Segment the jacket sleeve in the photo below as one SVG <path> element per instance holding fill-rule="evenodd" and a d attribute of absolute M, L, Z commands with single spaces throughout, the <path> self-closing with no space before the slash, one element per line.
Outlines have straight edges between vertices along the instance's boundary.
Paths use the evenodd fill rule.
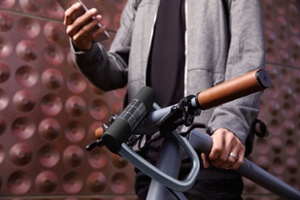
<path fill-rule="evenodd" d="M 76 64 L 80 70 L 89 80 L 92 83 L 103 90 L 107 91 L 119 88 L 126 86 L 128 79 L 128 60 L 130 52 L 131 38 L 135 14 L 137 7 L 136 0 L 128 0 L 128 1 L 122 13 L 120 26 L 117 32 L 109 51 L 107 52 L 99 43 L 94 43 L 91 49 L 87 51 L 76 51 L 71 43 L 71 50 L 73 58 Z"/>
<path fill-rule="evenodd" d="M 243 74 L 258 68 L 264 68 L 265 62 L 264 45 L 262 21 L 260 4 L 260 0 L 228 0 L 228 7 L 230 34 L 230 42 L 226 66 L 225 81 L 229 80 Z M 231 131 L 244 143 L 248 135 L 253 121 L 259 112 L 259 105 L 261 92 L 255 93 L 224 104 L 216 108 L 208 125 L 212 132 L 219 128 L 225 128 Z"/>

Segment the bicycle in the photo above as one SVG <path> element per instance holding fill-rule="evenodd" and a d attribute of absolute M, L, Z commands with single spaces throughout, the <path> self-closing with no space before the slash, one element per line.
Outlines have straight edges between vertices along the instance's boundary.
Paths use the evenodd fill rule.
<path fill-rule="evenodd" d="M 187 199 L 183 192 L 189 190 L 195 182 L 200 169 L 200 163 L 197 155 L 195 149 L 206 154 L 210 152 L 212 141 L 208 134 L 200 132 L 197 128 L 204 128 L 206 125 L 194 123 L 194 116 L 201 115 L 201 111 L 265 89 L 270 86 L 270 78 L 267 72 L 262 69 L 258 69 L 241 76 L 208 89 L 197 94 L 186 97 L 177 104 L 166 108 L 160 108 L 155 102 L 155 95 L 153 90 L 149 87 L 145 87 L 141 90 L 118 116 L 112 116 L 108 124 L 104 124 L 95 135 L 101 137 L 86 147 L 87 151 L 97 147 L 105 146 L 112 152 L 120 155 L 126 159 L 140 170 L 152 178 L 148 193 L 147 200 L 168 199 L 166 198 L 172 196 L 178 199 Z M 281 197 L 293 200 L 300 199 L 300 192 L 277 178 L 245 158 L 244 162 L 237 170 L 238 173 L 275 194 Z M 150 136 L 150 140 L 146 141 L 146 146 L 153 141 L 161 138 L 165 138 L 160 154 L 159 159 L 155 166 L 152 165 L 133 150 L 134 147 L 142 148 L 140 144 L 144 136 Z M 183 180 L 178 180 L 178 175 L 180 170 L 181 158 L 184 153 L 188 155 L 192 163 L 192 167 L 187 177 Z M 177 130 L 179 126 L 185 127 L 184 131 Z M 170 168 L 170 165 L 175 167 Z"/>

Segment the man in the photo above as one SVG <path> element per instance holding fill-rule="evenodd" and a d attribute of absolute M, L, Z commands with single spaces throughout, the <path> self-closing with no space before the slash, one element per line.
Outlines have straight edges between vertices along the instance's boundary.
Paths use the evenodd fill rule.
<path fill-rule="evenodd" d="M 129 101 L 145 85 L 152 87 L 156 91 L 158 104 L 163 107 L 176 103 L 185 96 L 196 93 L 260 67 L 264 67 L 264 46 L 260 6 L 260 0 L 128 0 L 127 4 L 122 13 L 121 24 L 109 51 L 105 51 L 101 45 L 92 42 L 97 36 L 103 34 L 103 29 L 95 30 L 96 24 L 102 20 L 96 9 L 91 9 L 81 16 L 74 20 L 72 16 L 80 8 L 80 4 L 75 4 L 66 11 L 64 23 L 72 42 L 72 51 L 76 62 L 81 72 L 87 76 L 92 83 L 104 90 L 111 90 L 123 87 L 127 85 Z M 201 113 L 201 116 L 195 121 L 207 124 L 212 133 L 213 148 L 209 156 L 201 155 L 205 170 L 202 170 L 197 181 L 192 189 L 186 193 L 188 199 L 240 199 L 243 188 L 242 178 L 234 170 L 242 164 L 245 153 L 245 143 L 252 123 L 259 111 L 259 93 L 255 93 Z M 145 199 L 149 185 L 149 178 L 137 170 L 136 191 L 139 199 Z M 141 154 L 153 163 L 157 158 L 160 144 L 155 144 Z"/>

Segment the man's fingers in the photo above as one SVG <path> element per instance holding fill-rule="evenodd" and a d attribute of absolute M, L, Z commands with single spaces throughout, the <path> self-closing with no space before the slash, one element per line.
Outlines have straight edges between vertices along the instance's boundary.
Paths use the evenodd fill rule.
<path fill-rule="evenodd" d="M 74 4 L 69 8 L 65 11 L 64 16 L 64 20 L 63 22 L 65 26 L 71 25 L 74 21 L 74 12 L 75 14 L 78 10 L 82 9 L 82 7 L 80 3 L 76 3 Z"/>
<path fill-rule="evenodd" d="M 98 9 L 93 8 L 85 12 L 81 15 L 77 16 L 76 13 L 77 12 L 81 12 L 80 9 L 83 9 L 80 4 L 75 4 L 69 8 L 65 13 L 65 18 L 64 22 L 65 26 L 67 26 L 66 32 L 71 38 L 76 34 L 83 29 L 88 29 L 88 27 L 85 27 L 90 25 L 90 23 L 94 23 L 94 21 L 98 21 L 96 20 L 98 19 L 94 20 L 94 15 L 95 17 L 98 11 L 96 10 Z M 77 7 L 78 5 L 79 7 L 79 8 Z M 75 17 L 76 15 L 76 19 Z"/>
<path fill-rule="evenodd" d="M 80 29 L 76 35 L 74 35 L 73 40 L 77 40 L 79 36 L 80 37 L 83 36 L 83 37 L 87 37 L 87 36 L 93 39 L 94 39 L 94 35 L 97 35 L 97 32 L 102 30 L 98 27 L 99 19 L 100 18 L 102 17 L 100 16 L 99 15 L 96 19 L 96 17 L 91 20 L 90 22 Z"/>
<path fill-rule="evenodd" d="M 214 166 L 219 168 L 230 169 L 235 169 L 239 167 L 243 162 L 243 160 L 245 149 L 244 145 L 241 142 L 234 134 L 226 129 L 217 129 L 212 136 L 212 139 L 213 143 L 211 152 L 208 157 L 209 161 L 210 159 L 210 164 Z"/>
<path fill-rule="evenodd" d="M 237 153 L 237 158 L 236 158 L 234 163 L 233 161 L 233 164 L 226 167 L 226 168 L 235 170 L 236 169 L 242 165 L 244 161 L 244 155 L 245 151 L 246 150 L 242 149 Z M 232 156 L 231 154 L 231 156 L 229 155 L 230 158 L 228 159 L 233 159 Z"/>
<path fill-rule="evenodd" d="M 208 168 L 209 166 L 209 162 L 206 155 L 203 153 L 201 153 L 201 157 L 203 162 L 203 166 L 204 168 Z"/>
<path fill-rule="evenodd" d="M 218 134 L 220 133 L 216 131 L 212 137 L 212 143 L 213 143 L 211 151 L 208 157 L 210 161 L 218 160 L 223 150 L 223 144 L 224 140 L 223 136 L 225 135 L 221 134 Z"/>

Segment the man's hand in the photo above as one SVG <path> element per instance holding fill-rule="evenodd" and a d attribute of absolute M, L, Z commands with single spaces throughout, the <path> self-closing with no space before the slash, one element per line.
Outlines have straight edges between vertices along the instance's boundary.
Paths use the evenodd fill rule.
<path fill-rule="evenodd" d="M 71 38 L 74 45 L 77 49 L 82 50 L 86 50 L 90 49 L 95 38 L 99 37 L 99 35 L 104 34 L 105 29 L 105 25 L 99 29 L 98 24 L 101 20 L 103 16 L 99 15 L 97 9 L 93 8 L 87 11 L 82 15 L 76 18 L 74 18 L 74 17 L 79 10 L 82 9 L 82 5 L 79 3 L 75 3 L 77 4 L 73 4 L 70 8 L 65 11 L 64 22 L 63 22 L 66 28 L 66 32 L 69 37 Z"/>
<path fill-rule="evenodd" d="M 237 169 L 241 164 L 242 166 L 245 152 L 245 147 L 239 139 L 231 132 L 226 129 L 220 128 L 215 131 L 211 137 L 212 137 L 212 149 L 209 155 L 207 157 L 203 152 L 201 156 L 204 164 L 204 168 L 208 168 L 210 164 L 211 165 L 219 168 L 228 169 Z"/>

